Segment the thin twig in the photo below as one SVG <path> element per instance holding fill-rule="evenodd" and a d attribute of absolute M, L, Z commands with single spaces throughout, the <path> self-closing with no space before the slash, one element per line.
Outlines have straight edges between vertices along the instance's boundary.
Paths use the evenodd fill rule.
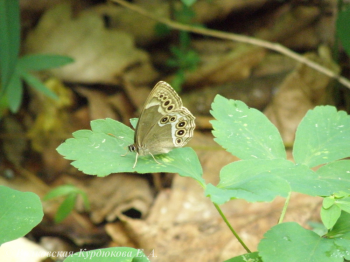
<path fill-rule="evenodd" d="M 263 40 L 252 37 L 219 31 L 205 28 L 194 27 L 189 25 L 178 23 L 163 17 L 159 17 L 144 9 L 136 5 L 127 2 L 123 0 L 110 0 L 140 14 L 167 25 L 175 29 L 181 30 L 203 35 L 210 36 L 222 39 L 226 39 L 235 41 L 254 45 L 266 48 L 277 52 L 283 54 L 320 72 L 328 76 L 337 80 L 346 87 L 350 89 L 350 80 L 335 73 L 329 69 L 304 57 L 293 51 L 277 43 L 272 43 L 268 41 Z"/>

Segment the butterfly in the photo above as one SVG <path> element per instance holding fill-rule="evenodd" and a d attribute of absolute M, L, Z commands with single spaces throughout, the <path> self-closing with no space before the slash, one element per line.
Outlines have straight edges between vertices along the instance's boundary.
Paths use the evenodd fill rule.
<path fill-rule="evenodd" d="M 147 99 L 140 115 L 135 131 L 134 140 L 134 144 L 128 146 L 128 151 L 137 153 L 136 154 L 135 162 L 133 168 L 136 167 L 138 156 L 142 156 L 151 155 L 156 162 L 160 164 L 155 158 L 154 155 L 168 153 L 174 148 L 182 147 L 188 143 L 193 136 L 195 127 L 195 118 L 189 110 L 183 106 L 181 99 L 174 89 L 167 83 L 163 81 L 159 81 L 154 87 Z"/>

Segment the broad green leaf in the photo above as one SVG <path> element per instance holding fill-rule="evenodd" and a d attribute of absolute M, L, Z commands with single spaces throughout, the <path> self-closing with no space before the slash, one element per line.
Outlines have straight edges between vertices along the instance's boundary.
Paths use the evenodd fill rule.
<path fill-rule="evenodd" d="M 318 106 L 308 112 L 299 125 L 297 129 L 293 151 L 293 155 L 296 163 L 306 165 L 310 168 L 344 158 L 350 156 L 350 117 L 343 111 L 336 112 L 335 107 L 329 106 Z"/>
<path fill-rule="evenodd" d="M 59 207 L 56 213 L 55 218 L 55 222 L 58 223 L 64 220 L 73 210 L 75 206 L 77 195 L 76 193 L 72 193 L 66 196 L 66 197 Z"/>
<path fill-rule="evenodd" d="M 215 137 L 215 141 L 223 147 L 229 152 L 242 159 L 286 159 L 286 154 L 282 139 L 276 127 L 269 121 L 265 115 L 256 109 L 250 108 L 241 101 L 229 100 L 219 95 L 217 95 L 212 105 L 211 113 L 216 120 L 211 121 L 214 129 L 213 133 Z"/>
<path fill-rule="evenodd" d="M 277 175 L 287 180 L 290 184 L 292 191 L 301 193 L 306 194 L 312 196 L 326 196 L 330 195 L 334 192 L 332 186 L 327 179 L 325 180 L 319 177 L 315 172 L 304 165 L 300 165 L 296 164 L 284 170 L 280 169 Z"/>
<path fill-rule="evenodd" d="M 259 256 L 259 253 L 257 252 L 251 252 L 253 253 L 249 253 L 232 258 L 225 261 L 223 262 L 263 262 Z"/>
<path fill-rule="evenodd" d="M 0 66 L 1 94 L 3 92 L 9 83 L 15 70 L 18 56 L 19 52 L 20 40 L 20 19 L 19 15 L 20 11 L 19 5 L 19 1 L 17 0 L 10 1 L 6 0 L 0 0 L 0 62 Z"/>
<path fill-rule="evenodd" d="M 35 71 L 49 69 L 58 67 L 74 62 L 74 61 L 75 60 L 70 57 L 59 55 L 37 54 L 34 54 L 30 55 L 26 55 L 22 57 L 18 60 L 18 64 L 19 68 L 23 71 L 31 71 L 31 70 Z"/>
<path fill-rule="evenodd" d="M 344 48 L 349 57 L 350 55 L 350 26 L 349 28 L 350 20 L 350 8 L 349 6 L 344 10 L 339 11 L 338 16 L 336 22 L 336 32 Z"/>
<path fill-rule="evenodd" d="M 326 209 L 322 207 L 321 210 L 321 218 L 323 223 L 327 229 L 329 229 L 333 227 L 339 218 L 341 214 L 341 209 L 336 205 L 334 205 L 327 209 Z"/>
<path fill-rule="evenodd" d="M 342 191 L 348 194 L 350 194 L 350 160 L 340 160 L 342 161 L 338 161 L 330 163 L 319 168 L 316 172 L 317 176 L 322 180 L 328 182 L 330 189 L 331 193 L 323 196 L 326 196 Z"/>
<path fill-rule="evenodd" d="M 63 262 L 87 262 L 85 261 L 94 262 L 148 262 L 150 261 L 142 251 L 143 250 L 126 247 L 112 247 L 110 248 L 99 249 L 88 251 L 81 251 L 74 254 L 66 258 Z M 150 254 L 149 257 L 156 256 L 154 255 Z"/>
<path fill-rule="evenodd" d="M 43 217 L 43 210 L 41 202 L 38 196 L 31 192 L 21 192 L 4 186 L 0 186 L 0 245 L 6 242 L 14 240 L 25 235 L 32 230 L 35 226 L 39 224 Z"/>
<path fill-rule="evenodd" d="M 11 111 L 11 112 L 16 113 L 18 110 L 21 104 L 22 100 L 23 88 L 21 79 L 17 72 L 15 71 L 12 75 L 12 77 L 6 90 L 6 94 L 8 105 Z"/>
<path fill-rule="evenodd" d="M 40 80 L 31 74 L 24 71 L 20 71 L 20 74 L 24 81 L 33 88 L 42 93 L 46 95 L 51 98 L 56 99 L 58 98 L 56 94 L 45 86 Z"/>
<path fill-rule="evenodd" d="M 298 261 L 309 262 L 343 262 L 345 256 L 348 256 L 350 249 L 350 242 L 346 240 L 336 239 L 329 239 L 321 237 L 312 231 L 305 229 L 296 223 L 291 222 L 276 225 L 266 233 L 265 232 L 264 237 L 259 243 L 258 248 L 259 254 L 263 261 L 276 262 L 280 262 L 282 257 L 284 262 L 294 262 Z"/>
<path fill-rule="evenodd" d="M 220 182 L 215 188 L 212 184 L 206 188 L 206 195 L 211 197 L 212 201 L 218 204 L 222 204 L 231 199 L 237 198 L 244 199 L 250 202 L 263 201 L 271 201 L 277 196 L 281 196 L 285 197 L 291 191 L 297 192 L 314 196 L 319 196 L 330 195 L 333 193 L 332 186 L 327 180 L 323 180 L 313 171 L 303 165 L 295 165 L 290 161 L 284 159 L 266 160 L 254 159 L 256 160 L 243 160 L 234 162 L 226 166 L 221 170 L 220 177 Z"/>
<path fill-rule="evenodd" d="M 249 202 L 266 201 L 271 201 L 278 195 L 286 197 L 291 190 L 289 183 L 284 179 L 281 178 L 276 175 L 276 170 L 282 169 L 283 171 L 286 167 L 293 166 L 293 162 L 281 159 L 276 160 L 247 160 L 237 161 L 229 164 L 223 168 L 220 173 L 220 182 L 216 188 L 209 184 L 206 189 L 206 195 L 211 197 L 212 201 L 218 204 L 222 204 L 227 201 L 235 198 L 244 199 Z"/>
<path fill-rule="evenodd" d="M 93 175 L 104 176 L 112 173 L 125 172 L 136 172 L 140 173 L 159 172 L 171 172 L 178 173 L 182 176 L 186 176 L 191 177 L 204 184 L 202 176 L 202 169 L 197 156 L 191 148 L 180 148 L 174 149 L 167 154 L 157 155 L 155 157 L 160 164 L 156 163 L 151 156 L 139 156 L 135 170 L 133 167 L 135 160 L 136 154 L 128 151 L 127 147 L 133 143 L 134 137 L 134 131 L 128 127 L 112 119 L 100 120 L 91 121 L 92 131 L 82 130 L 73 133 L 74 138 L 68 139 L 56 149 L 57 151 L 67 159 L 73 160 L 72 165 L 87 174 Z"/>
<path fill-rule="evenodd" d="M 347 239 L 349 239 L 350 241 L 350 233 L 349 235 L 350 229 L 350 214 L 346 212 L 341 212 L 341 215 L 334 226 L 333 227 L 327 234 L 327 237 L 331 238 L 347 238 L 344 236 L 346 235 L 348 236 Z"/>

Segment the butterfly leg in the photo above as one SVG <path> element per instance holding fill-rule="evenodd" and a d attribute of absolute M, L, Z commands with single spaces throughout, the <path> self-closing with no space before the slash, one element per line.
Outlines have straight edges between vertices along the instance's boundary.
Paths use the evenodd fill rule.
<path fill-rule="evenodd" d="M 121 155 L 122 157 L 126 156 L 129 152 L 129 150 L 127 150 L 125 154 Z"/>
<path fill-rule="evenodd" d="M 136 153 L 136 157 L 135 162 L 133 168 L 134 169 L 136 167 L 138 156 L 140 154 Z"/>
<path fill-rule="evenodd" d="M 156 163 L 161 164 L 161 163 L 157 161 L 152 153 L 149 154 L 153 157 L 153 158 Z"/>

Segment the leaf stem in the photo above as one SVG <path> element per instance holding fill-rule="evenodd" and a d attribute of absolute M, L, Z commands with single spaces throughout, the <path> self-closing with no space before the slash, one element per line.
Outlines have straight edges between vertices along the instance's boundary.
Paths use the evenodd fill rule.
<path fill-rule="evenodd" d="M 282 210 L 281 215 L 279 219 L 278 224 L 282 223 L 286 213 L 287 209 L 291 196 L 291 190 L 288 194 L 288 195 L 285 202 L 284 206 Z"/>
<path fill-rule="evenodd" d="M 243 241 L 236 232 L 230 224 L 220 208 L 216 203 L 213 203 L 215 207 L 225 222 L 226 224 L 229 228 L 233 234 L 243 247 L 248 253 L 252 253 L 248 247 L 247 247 Z"/>

